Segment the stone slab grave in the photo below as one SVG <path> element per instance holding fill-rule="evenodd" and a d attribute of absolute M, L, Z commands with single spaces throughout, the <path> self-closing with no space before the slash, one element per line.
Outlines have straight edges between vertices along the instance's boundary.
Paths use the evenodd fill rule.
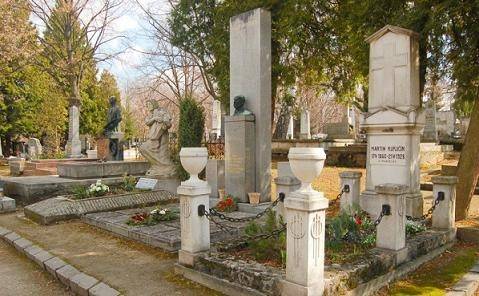
<path fill-rule="evenodd" d="M 133 214 L 144 212 L 150 212 L 155 207 L 149 207 L 145 208 L 140 208 L 87 214 L 82 216 L 81 220 L 88 224 L 110 232 L 116 235 L 134 240 L 150 246 L 162 249 L 169 252 L 175 252 L 180 249 L 181 239 L 180 220 L 164 221 L 152 226 L 132 226 L 125 224 Z M 212 243 L 221 241 L 231 236 L 222 231 L 210 221 L 210 230 Z M 231 235 L 235 236 L 242 232 L 247 223 L 233 223 L 221 221 L 220 224 L 232 227 Z M 228 216 L 236 218 L 243 218 L 253 216 L 252 214 L 241 212 L 228 213 Z M 163 207 L 179 212 L 179 205 L 175 203 L 166 205 Z"/>
<path fill-rule="evenodd" d="M 144 161 L 110 161 L 106 162 L 77 162 L 61 163 L 57 164 L 58 176 L 65 178 L 82 179 L 121 176 L 125 174 L 134 175 L 145 175 L 150 166 L 149 162 Z"/>
<path fill-rule="evenodd" d="M 367 151 L 366 180 L 366 189 L 361 196 L 361 207 L 375 217 L 379 214 L 374 212 L 374 205 L 378 199 L 374 191 L 376 185 L 387 183 L 403 184 L 410 188 L 406 198 L 407 214 L 416 217 L 422 216 L 423 210 L 423 200 L 420 190 L 419 145 L 425 119 L 421 107 L 419 92 L 419 52 L 418 34 L 412 31 L 397 27 L 388 25 L 366 39 L 370 44 L 368 112 L 364 114 L 361 126 L 366 132 L 368 145 Z"/>
<path fill-rule="evenodd" d="M 161 202 L 171 202 L 176 200 L 176 197 L 168 191 L 159 190 L 157 191 L 141 192 L 133 193 L 75 200 L 64 197 L 51 198 L 25 207 L 24 212 L 26 217 L 38 223 L 45 225 L 51 224 L 56 222 L 79 218 L 84 214 L 132 208 L 154 205 Z"/>
<path fill-rule="evenodd" d="M 402 264 L 398 264 L 397 253 L 379 248 L 374 248 L 365 256 L 352 263 L 325 265 L 325 288 L 324 295 L 370 295 L 385 283 L 389 282 L 412 271 L 424 263 L 441 254 L 444 250 L 452 245 L 451 237 L 453 231 L 429 230 L 407 240 L 406 245 L 406 257 Z M 233 252 L 229 253 L 210 251 L 199 256 L 193 268 L 189 268 L 176 264 L 175 271 L 189 279 L 196 281 L 229 295 L 237 295 L 237 291 L 233 289 L 233 285 L 242 290 L 242 295 L 280 295 L 285 274 L 285 269 L 276 268 L 253 262 L 237 259 Z M 233 292 L 228 293 L 228 288 Z"/>
<path fill-rule="evenodd" d="M 16 209 L 16 205 L 15 200 L 5 196 L 0 196 L 0 214 L 5 213 L 14 212 Z"/>

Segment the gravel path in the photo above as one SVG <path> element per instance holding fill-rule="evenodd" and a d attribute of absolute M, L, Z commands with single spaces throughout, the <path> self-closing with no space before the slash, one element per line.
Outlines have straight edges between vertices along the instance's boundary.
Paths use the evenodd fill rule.
<path fill-rule="evenodd" d="M 0 295 L 5 296 L 25 296 L 29 295 L 42 296 L 59 296 L 74 295 L 69 292 L 63 286 L 47 273 L 24 256 L 18 253 L 14 248 L 7 244 L 2 240 L 0 240 L 0 280 L 1 286 L 0 291 Z"/>

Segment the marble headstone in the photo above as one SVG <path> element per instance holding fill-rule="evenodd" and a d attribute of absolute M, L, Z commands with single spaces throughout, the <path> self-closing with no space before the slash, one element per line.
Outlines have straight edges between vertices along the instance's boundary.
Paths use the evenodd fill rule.
<path fill-rule="evenodd" d="M 311 139 L 310 124 L 310 114 L 309 110 L 305 109 L 303 109 L 301 114 L 300 131 L 300 138 L 303 139 Z"/>
<path fill-rule="evenodd" d="M 422 137 L 422 141 L 425 142 L 437 142 L 438 138 L 438 135 L 436 121 L 436 106 L 434 102 L 429 102 L 426 104 L 425 113 L 425 124 L 424 131 Z"/>
<path fill-rule="evenodd" d="M 37 138 L 29 138 L 27 142 L 28 155 L 30 159 L 38 159 L 42 153 L 42 146 L 40 142 Z"/>
<path fill-rule="evenodd" d="M 80 125 L 79 127 L 80 113 L 79 104 L 71 104 L 69 108 L 69 125 L 68 140 L 66 148 L 67 154 L 67 158 L 77 158 L 82 157 L 81 150 L 81 141 L 79 135 Z"/>
<path fill-rule="evenodd" d="M 377 216 L 377 205 L 380 201 L 375 191 L 377 185 L 389 183 L 405 185 L 408 189 L 406 195 L 407 214 L 417 217 L 422 215 L 423 201 L 420 189 L 420 173 L 419 162 L 420 138 L 424 125 L 424 114 L 421 110 L 421 105 L 419 93 L 419 35 L 412 31 L 397 27 L 388 25 L 378 31 L 366 39 L 370 44 L 368 112 L 363 114 L 362 128 L 366 131 L 368 145 L 367 149 L 366 178 L 366 190 L 361 193 L 360 206 L 372 215 Z"/>
<path fill-rule="evenodd" d="M 215 135 L 216 139 L 217 138 L 221 136 L 222 123 L 221 116 L 221 102 L 217 100 L 213 100 L 212 117 L 212 124 L 211 133 Z"/>

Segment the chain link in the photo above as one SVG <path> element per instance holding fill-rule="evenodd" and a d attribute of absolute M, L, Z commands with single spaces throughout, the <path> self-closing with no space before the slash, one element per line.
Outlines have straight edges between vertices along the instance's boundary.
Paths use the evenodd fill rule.
<path fill-rule="evenodd" d="M 228 247 L 226 246 L 232 247 L 244 245 L 252 241 L 265 240 L 281 235 L 281 233 L 285 232 L 287 228 L 287 224 L 282 224 L 280 228 L 274 230 L 268 233 L 261 233 L 254 235 L 243 235 L 234 239 L 226 241 L 221 241 L 213 243 L 213 245 L 216 245 L 222 247 Z"/>
<path fill-rule="evenodd" d="M 334 205 L 339 201 L 343 194 L 349 192 L 349 187 L 344 186 L 341 191 L 336 197 L 336 198 L 330 201 L 330 204 L 333 205 Z"/>
<path fill-rule="evenodd" d="M 217 211 L 214 207 L 209 210 L 209 215 L 212 216 L 218 217 L 219 219 L 231 222 L 237 223 L 246 222 L 250 222 L 258 219 L 265 215 L 268 211 L 273 209 L 278 203 L 283 201 L 283 197 L 278 197 L 275 201 L 271 203 L 268 207 L 261 212 L 259 213 L 254 216 L 242 218 L 238 218 L 230 217 L 222 213 Z"/>
<path fill-rule="evenodd" d="M 421 217 L 415 218 L 411 216 L 407 215 L 406 218 L 408 221 L 419 222 L 427 219 L 433 213 L 437 206 L 441 201 L 441 199 L 440 198 L 436 198 L 432 206 L 427 212 L 427 213 L 422 215 Z"/>
<path fill-rule="evenodd" d="M 381 223 L 382 219 L 385 215 L 385 212 L 383 211 L 381 211 L 380 215 L 378 217 L 374 222 L 374 227 L 378 228 L 376 227 Z"/>

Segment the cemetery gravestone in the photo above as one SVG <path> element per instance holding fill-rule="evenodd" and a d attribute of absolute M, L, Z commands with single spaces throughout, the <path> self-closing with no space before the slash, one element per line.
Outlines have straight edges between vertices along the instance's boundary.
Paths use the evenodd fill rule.
<path fill-rule="evenodd" d="M 300 135 L 300 139 L 311 139 L 310 124 L 310 114 L 309 110 L 305 109 L 303 109 L 301 114 L 301 118 L 300 127 L 301 128 Z"/>
<path fill-rule="evenodd" d="M 287 139 L 294 139 L 294 117 L 290 112 L 289 119 L 287 134 Z"/>
<path fill-rule="evenodd" d="M 434 102 L 428 102 L 425 109 L 425 123 L 424 132 L 422 136 L 422 141 L 425 142 L 437 142 L 438 138 L 438 135 L 436 123 L 436 106 Z"/>
<path fill-rule="evenodd" d="M 78 158 L 82 157 L 81 150 L 81 143 L 79 135 L 79 128 L 80 110 L 79 105 L 80 103 L 74 100 L 70 103 L 69 112 L 69 127 L 68 140 L 66 149 L 68 158 Z"/>
<path fill-rule="evenodd" d="M 419 162 L 420 136 L 424 127 L 424 114 L 420 111 L 419 82 L 419 53 L 418 34 L 412 31 L 388 25 L 375 33 L 366 40 L 370 45 L 369 93 L 368 112 L 364 114 L 362 125 L 366 132 L 368 141 L 366 172 L 366 189 L 361 196 L 361 207 L 374 216 L 378 215 L 377 210 L 378 196 L 375 191 L 375 186 L 387 183 L 406 185 L 408 189 L 406 195 L 407 214 L 416 217 L 422 216 L 423 200 L 420 190 L 420 173 Z"/>
<path fill-rule="evenodd" d="M 38 159 L 39 157 L 42 153 L 42 146 L 40 142 L 37 138 L 30 138 L 27 142 L 28 151 L 28 155 L 30 159 Z"/>
<path fill-rule="evenodd" d="M 157 185 L 158 181 L 157 179 L 145 178 L 140 178 L 137 183 L 135 187 L 137 189 L 147 190 L 151 190 L 155 189 L 156 185 Z"/>
<path fill-rule="evenodd" d="M 212 120 L 212 128 L 211 132 L 214 136 L 215 139 L 219 138 L 221 135 L 222 122 L 221 117 L 221 102 L 217 100 L 213 100 Z"/>
<path fill-rule="evenodd" d="M 261 202 L 271 201 L 270 189 L 271 183 L 271 66 L 271 15 L 269 11 L 259 8 L 230 18 L 230 106 L 233 106 L 234 98 L 240 94 L 246 97 L 246 109 L 251 110 L 255 117 L 254 132 L 256 140 L 252 149 L 254 156 L 254 170 L 249 173 L 255 177 L 254 192 L 261 192 Z M 225 146 L 227 168 L 229 150 Z M 230 115 L 234 115 L 234 108 L 230 108 Z M 228 179 L 228 167 L 226 173 Z"/>

